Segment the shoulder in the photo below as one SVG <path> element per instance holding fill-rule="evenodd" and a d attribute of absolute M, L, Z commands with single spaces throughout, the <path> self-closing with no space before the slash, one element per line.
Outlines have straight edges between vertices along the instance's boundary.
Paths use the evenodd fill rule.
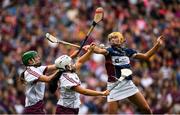
<path fill-rule="evenodd" d="M 41 66 L 36 68 L 43 73 L 44 73 L 44 72 L 47 68 L 47 66 Z"/>
<path fill-rule="evenodd" d="M 111 47 L 107 47 L 106 50 L 113 50 L 113 48 Z"/>
<path fill-rule="evenodd" d="M 123 48 L 124 51 L 128 53 L 136 53 L 137 51 L 135 49 L 129 48 Z"/>
<path fill-rule="evenodd" d="M 71 78 L 73 79 L 78 77 L 79 76 L 75 73 L 70 73 L 66 72 L 68 73 L 64 73 L 63 72 L 62 77 L 68 78 L 66 77 Z"/>
<path fill-rule="evenodd" d="M 121 48 L 125 51 L 130 51 L 135 49 L 125 47 Z"/>
<path fill-rule="evenodd" d="M 34 71 L 29 68 L 24 72 L 24 79 L 27 83 L 31 83 L 35 81 L 37 81 L 40 76 L 40 74 Z"/>
<path fill-rule="evenodd" d="M 44 73 L 47 68 L 47 66 L 41 66 L 37 67 L 31 66 L 26 69 L 32 71 L 39 73 L 40 74 L 44 74 Z"/>
<path fill-rule="evenodd" d="M 123 48 L 123 50 L 126 54 L 129 58 L 130 57 L 137 53 L 137 51 L 131 48 Z"/>
<path fill-rule="evenodd" d="M 115 50 L 111 47 L 107 47 L 106 50 L 108 53 L 108 54 L 113 52 Z"/>
<path fill-rule="evenodd" d="M 76 81 L 79 81 L 79 78 L 77 74 L 75 73 L 64 73 L 61 75 L 65 78 L 69 78 L 72 79 Z"/>
<path fill-rule="evenodd" d="M 68 85 L 69 83 L 72 84 L 80 84 L 80 80 L 76 73 L 63 73 L 60 79 L 61 79 L 61 83 Z"/>
<path fill-rule="evenodd" d="M 41 74 L 41 70 L 40 72 L 39 69 L 34 67 L 28 67 L 24 73 L 25 77 L 29 77 L 27 76 L 33 77 L 31 76 L 39 78 Z"/>

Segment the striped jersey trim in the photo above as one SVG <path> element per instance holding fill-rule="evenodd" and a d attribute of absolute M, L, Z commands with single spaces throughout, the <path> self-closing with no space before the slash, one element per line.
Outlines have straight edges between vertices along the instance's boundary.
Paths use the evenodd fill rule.
<path fill-rule="evenodd" d="M 76 83 L 78 85 L 80 84 L 74 80 L 67 75 L 68 74 L 63 74 L 64 77 L 69 81 L 73 83 Z"/>
<path fill-rule="evenodd" d="M 34 71 L 29 68 L 27 70 L 28 73 L 38 78 L 41 76 L 41 75 Z"/>

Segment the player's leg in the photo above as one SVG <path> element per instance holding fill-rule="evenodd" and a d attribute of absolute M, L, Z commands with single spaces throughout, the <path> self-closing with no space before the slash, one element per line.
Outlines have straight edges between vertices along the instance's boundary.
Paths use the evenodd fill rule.
<path fill-rule="evenodd" d="M 145 114 L 145 113 L 148 114 L 152 114 L 152 112 L 148 104 L 143 95 L 139 92 L 138 91 L 135 95 L 128 97 L 129 100 L 138 107 L 141 111 L 141 112 Z"/>
<path fill-rule="evenodd" d="M 111 114 L 117 114 L 118 108 L 118 101 L 114 101 L 112 102 L 108 102 L 108 113 Z"/>

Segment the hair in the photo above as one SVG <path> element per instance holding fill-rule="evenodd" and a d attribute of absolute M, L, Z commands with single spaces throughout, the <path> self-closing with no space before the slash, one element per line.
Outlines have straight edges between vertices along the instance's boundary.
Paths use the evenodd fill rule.
<path fill-rule="evenodd" d="M 113 36 L 118 36 L 118 37 L 121 43 L 122 42 L 126 40 L 123 35 L 122 33 L 118 32 L 113 32 L 109 34 L 108 37 L 109 42 Z"/>
<path fill-rule="evenodd" d="M 49 87 L 48 88 L 51 94 L 52 92 L 52 94 L 56 92 L 54 91 L 56 91 L 58 87 L 58 83 L 59 79 L 63 73 L 68 71 L 73 73 L 74 72 L 75 72 L 74 68 L 73 70 L 69 70 L 59 69 L 59 71 L 55 76 L 49 83 Z"/>
<path fill-rule="evenodd" d="M 23 71 L 20 76 L 18 80 L 21 84 L 25 85 L 26 82 L 24 76 L 24 72 L 26 71 Z"/>
<path fill-rule="evenodd" d="M 55 92 L 57 89 L 58 85 L 58 81 L 64 71 L 59 71 L 51 81 L 50 80 L 49 86 L 49 90 L 51 93 L 55 93 Z"/>

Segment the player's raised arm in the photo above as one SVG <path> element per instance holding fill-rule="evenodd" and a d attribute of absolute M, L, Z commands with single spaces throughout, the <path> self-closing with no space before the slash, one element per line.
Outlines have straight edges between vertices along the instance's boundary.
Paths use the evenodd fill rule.
<path fill-rule="evenodd" d="M 54 65 L 56 64 L 51 64 L 53 65 L 48 65 L 46 69 L 46 73 L 53 72 L 57 70 L 56 66 Z"/>
<path fill-rule="evenodd" d="M 80 69 L 83 64 L 88 60 L 89 60 L 90 57 L 93 52 L 95 45 L 96 44 L 91 44 L 87 52 L 76 61 L 75 66 L 75 67 L 77 70 Z"/>
<path fill-rule="evenodd" d="M 145 53 L 138 53 L 133 55 L 134 58 L 138 59 L 149 60 L 151 56 L 155 54 L 162 45 L 163 43 L 164 38 L 161 34 L 161 36 L 159 36 L 155 44 L 150 50 Z"/>
<path fill-rule="evenodd" d="M 74 51 L 70 56 L 73 60 L 76 56 L 77 58 L 78 52 L 78 50 Z"/>
<path fill-rule="evenodd" d="M 46 82 L 50 82 L 53 78 L 57 77 L 58 75 L 59 70 L 56 70 L 55 73 L 52 74 L 48 76 L 44 75 L 41 75 L 38 79 L 38 81 Z"/>
<path fill-rule="evenodd" d="M 100 46 L 95 45 L 94 48 L 93 52 L 99 54 L 103 54 L 104 55 L 108 54 L 108 50 L 107 52 L 106 48 L 98 47 Z M 84 46 L 84 49 L 88 49 L 90 46 L 91 45 L 88 45 Z"/>

